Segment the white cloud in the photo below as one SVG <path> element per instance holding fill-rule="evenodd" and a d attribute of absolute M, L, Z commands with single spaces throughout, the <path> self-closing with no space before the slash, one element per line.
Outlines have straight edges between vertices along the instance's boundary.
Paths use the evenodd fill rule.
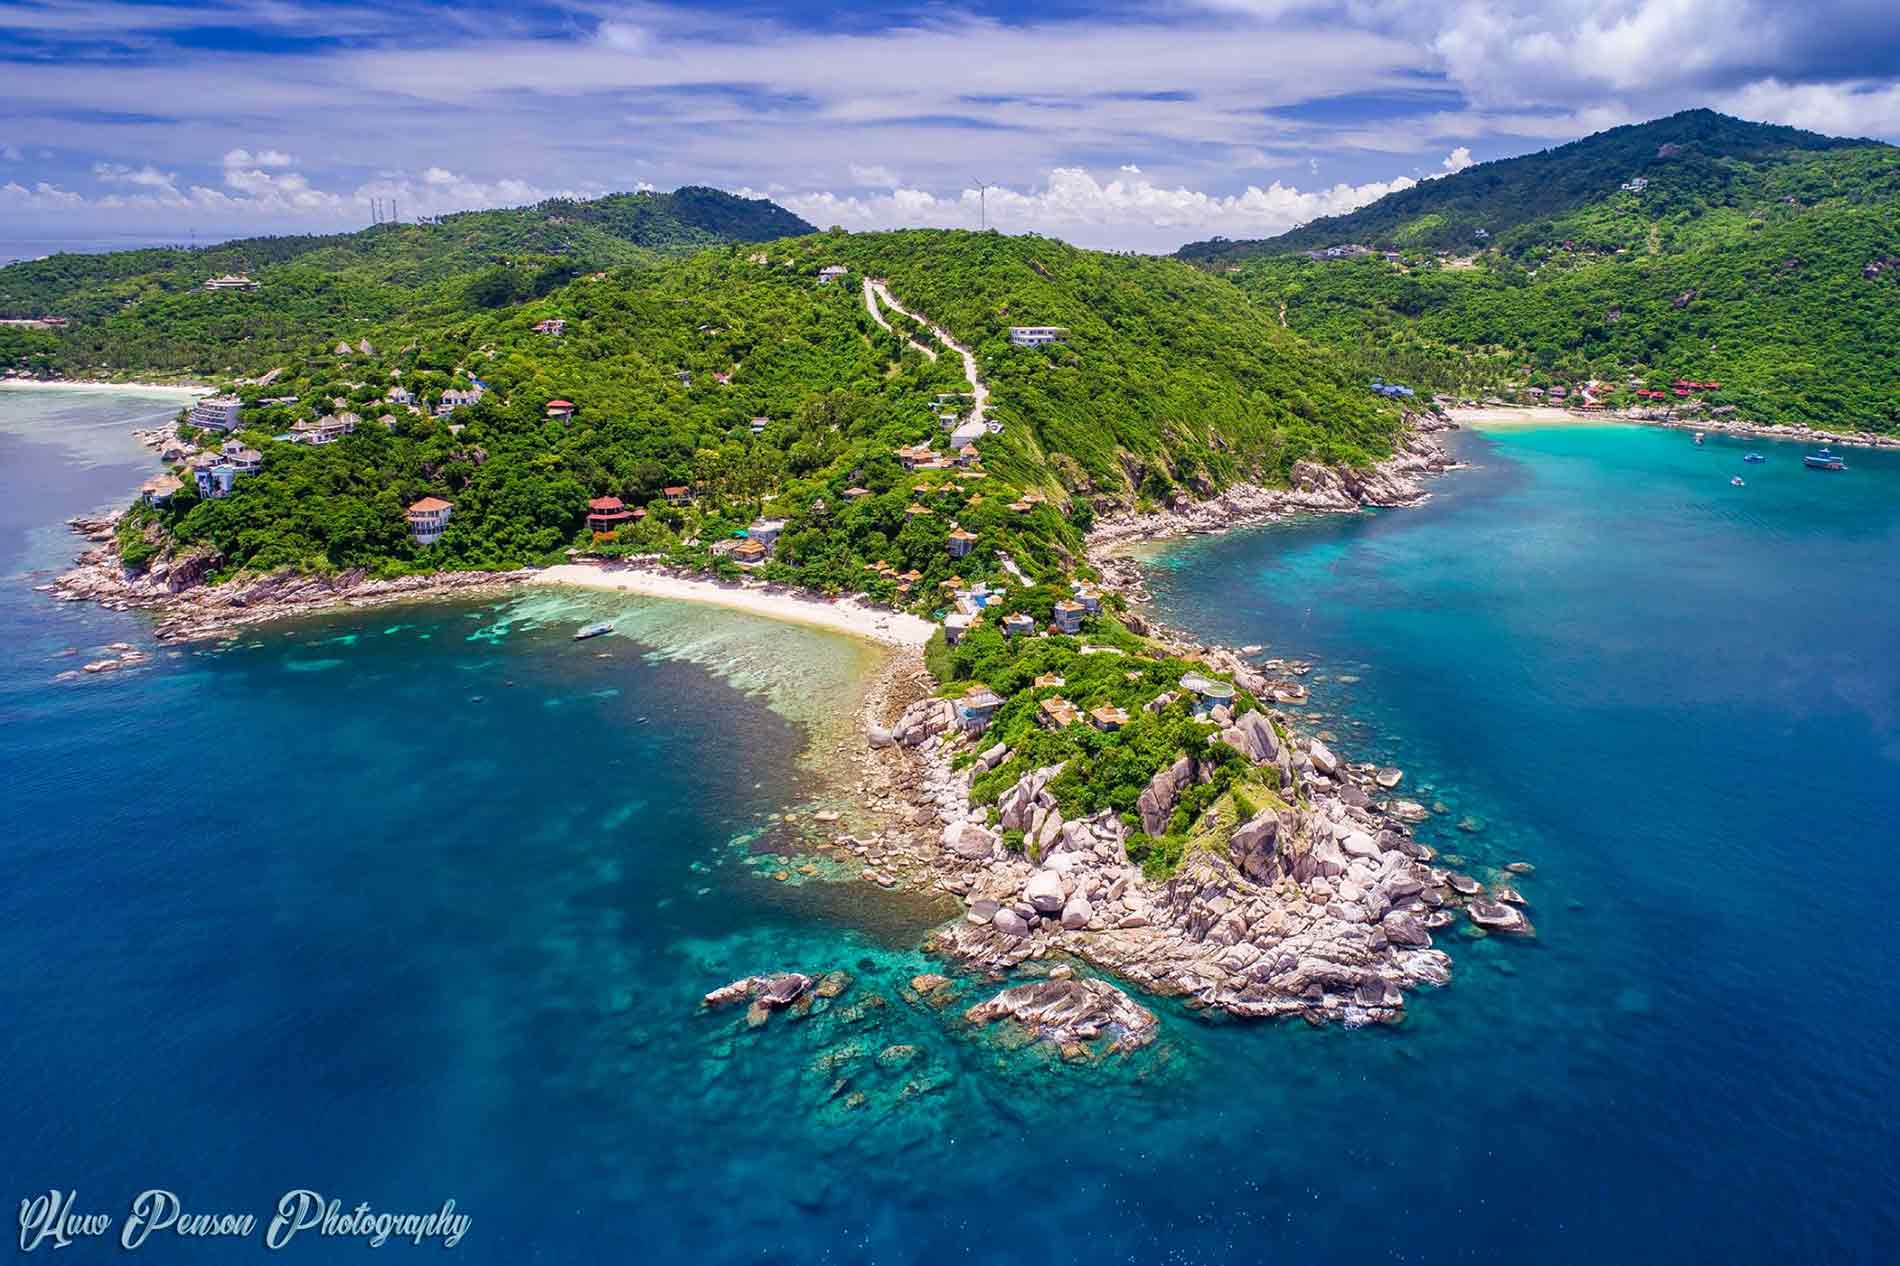
<path fill-rule="evenodd" d="M 1037 232 L 1085 244 L 1170 250 L 1189 239 L 1217 235 L 1255 237 L 1272 235 L 1317 217 L 1343 213 L 1416 182 L 1407 178 L 1304 192 L 1276 181 L 1267 187 L 1251 186 L 1239 194 L 1223 196 L 1181 187 L 1164 186 L 1137 174 L 1102 182 L 1081 167 L 1051 170 L 1043 187 L 1026 191 L 994 186 L 986 194 L 990 225 L 1008 233 Z M 922 190 L 901 188 L 868 199 L 822 191 L 781 197 L 779 202 L 816 224 L 859 229 L 906 227 L 976 227 L 980 201 L 974 189 L 944 198 Z"/>
<path fill-rule="evenodd" d="M 39 182 L 30 189 L 16 182 L 10 181 L 0 187 L 0 206 L 15 208 L 41 210 L 67 210 L 85 205 L 86 200 L 83 195 L 62 189 L 45 182 Z"/>
<path fill-rule="evenodd" d="M 1900 85 L 1859 81 L 1843 84 L 1785 84 L 1773 78 L 1749 85 L 1725 98 L 1720 107 L 1747 117 L 1769 119 L 1834 135 L 1853 136 L 1872 134 L 1888 136 L 1900 135 Z"/>
<path fill-rule="evenodd" d="M 295 159 L 290 155 L 276 149 L 262 149 L 254 153 L 244 148 L 233 148 L 223 156 L 223 164 L 227 167 L 270 168 L 287 168 L 295 165 Z"/>
<path fill-rule="evenodd" d="M 1474 161 L 1469 146 L 1459 146 L 1451 150 L 1441 162 L 1442 174 L 1455 174 L 1473 165 Z"/>
<path fill-rule="evenodd" d="M 854 185 L 869 187 L 894 188 L 902 183 L 902 178 L 889 167 L 880 165 L 862 165 L 853 162 L 849 168 L 851 180 Z"/>

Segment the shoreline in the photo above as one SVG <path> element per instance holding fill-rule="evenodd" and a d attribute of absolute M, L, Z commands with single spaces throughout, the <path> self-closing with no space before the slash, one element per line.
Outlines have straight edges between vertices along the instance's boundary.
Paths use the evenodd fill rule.
<path fill-rule="evenodd" d="M 552 566 L 530 573 L 525 582 L 531 584 L 557 584 L 657 599 L 703 603 L 768 618 L 802 624 L 904 650 L 920 650 L 935 632 L 935 626 L 917 616 L 870 607 L 848 597 L 828 599 L 810 592 L 763 585 L 729 584 L 650 566 L 629 565 L 609 566 L 570 563 Z"/>
<path fill-rule="evenodd" d="M 1900 436 L 1864 431 L 1840 431 L 1800 424 L 1791 426 L 1715 418 L 1702 420 L 1692 418 L 1647 416 L 1641 411 L 1587 413 L 1551 406 L 1509 405 L 1450 409 L 1450 416 L 1460 424 L 1479 428 L 1504 425 L 1569 425 L 1614 424 L 1633 425 L 1828 446 L 1871 448 L 1887 450 L 1900 449 Z"/>
<path fill-rule="evenodd" d="M 115 382 L 95 380 L 60 379 L 30 379 L 0 378 L 0 390 L 15 389 L 51 391 L 98 392 L 112 391 L 160 395 L 184 399 L 193 399 L 212 394 L 213 388 L 204 384 L 180 383 L 158 383 L 139 381 Z"/>

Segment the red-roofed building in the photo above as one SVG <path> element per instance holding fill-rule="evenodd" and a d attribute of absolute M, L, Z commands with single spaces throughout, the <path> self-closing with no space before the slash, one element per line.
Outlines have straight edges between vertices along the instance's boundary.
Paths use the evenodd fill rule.
<path fill-rule="evenodd" d="M 571 418 L 576 411 L 576 407 L 572 402 L 565 400 L 555 400 L 549 402 L 546 407 L 546 414 L 549 419 L 563 420 Z"/>
<path fill-rule="evenodd" d="M 431 496 L 426 496 L 408 507 L 406 515 L 413 538 L 419 545 L 428 546 L 434 544 L 440 537 L 453 510 L 453 503 Z"/>
<path fill-rule="evenodd" d="M 588 503 L 589 512 L 587 518 L 589 528 L 597 534 L 612 534 L 623 524 L 636 517 L 618 497 L 606 496 L 593 499 Z"/>

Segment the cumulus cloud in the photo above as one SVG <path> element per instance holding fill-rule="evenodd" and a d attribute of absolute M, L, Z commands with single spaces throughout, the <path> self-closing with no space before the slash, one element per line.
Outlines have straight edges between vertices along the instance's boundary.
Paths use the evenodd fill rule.
<path fill-rule="evenodd" d="M 263 149 L 255 152 L 242 148 L 232 148 L 223 157 L 223 164 L 228 168 L 238 167 L 247 168 L 287 168 L 295 165 L 295 160 L 289 155 L 276 149 Z"/>
<path fill-rule="evenodd" d="M 40 182 L 29 188 L 17 182 L 10 181 L 0 187 L 0 207 L 40 210 L 67 210 L 85 205 L 86 200 L 83 195 L 59 188 L 46 182 Z"/>
<path fill-rule="evenodd" d="M 1416 182 L 1407 178 L 1305 191 L 1275 181 L 1266 187 L 1250 186 L 1236 195 L 1217 195 L 1184 187 L 1163 185 L 1128 170 L 1104 183 L 1082 167 L 1053 169 L 1041 188 L 992 187 L 987 194 L 988 223 L 1006 232 L 1038 232 L 1089 245 L 1171 250 L 1187 239 L 1217 235 L 1255 237 L 1272 235 L 1317 217 L 1344 213 Z M 841 196 L 831 191 L 782 196 L 779 201 L 813 223 L 859 229 L 878 229 L 908 226 L 976 227 L 980 213 L 978 192 L 969 189 L 945 198 L 920 189 L 899 188 L 873 197 Z"/>
<path fill-rule="evenodd" d="M 1440 162 L 1443 174 L 1455 174 L 1475 164 L 1470 149 L 1466 146 L 1457 146 Z"/>
<path fill-rule="evenodd" d="M 849 168 L 851 180 L 854 185 L 868 187 L 894 188 L 902 183 L 902 178 L 889 167 L 881 165 L 861 165 L 853 162 Z"/>

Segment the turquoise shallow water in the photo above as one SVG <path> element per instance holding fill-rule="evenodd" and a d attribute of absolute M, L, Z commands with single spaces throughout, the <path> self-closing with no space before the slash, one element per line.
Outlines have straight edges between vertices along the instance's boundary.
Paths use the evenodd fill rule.
<path fill-rule="evenodd" d="M 71 552 L 56 523 L 137 483 L 150 459 L 114 440 L 112 405 L 28 418 L 0 398 L 0 760 L 8 772 L 8 883 L 0 888 L 0 1081 L 8 1087 L 0 1196 L 77 1187 L 82 1207 L 118 1212 L 143 1187 L 169 1186 L 195 1208 L 257 1211 L 295 1185 L 384 1209 L 433 1209 L 450 1196 L 476 1219 L 455 1256 L 466 1261 L 1322 1261 L 1885 1260 L 1900 1143 L 1886 1110 L 1899 1012 L 1882 936 L 1896 887 L 1883 869 L 1900 806 L 1895 565 L 1900 465 L 1869 456 L 1833 481 L 1775 460 L 1727 488 L 1738 453 L 1694 452 L 1678 434 L 1615 430 L 1459 436 L 1477 467 L 1449 477 L 1426 508 L 1197 541 L 1158 562 L 1160 600 L 1209 635 L 1315 657 L 1313 706 L 1354 753 L 1390 755 L 1451 810 L 1428 829 L 1477 868 L 1527 857 L 1537 943 L 1452 942 L 1458 977 L 1391 1032 L 1207 1024 L 1162 1003 L 1165 1041 L 1129 1063 L 1080 1070 L 976 1036 L 904 990 L 935 910 L 840 883 L 779 884 L 745 842 L 795 801 L 809 700 L 844 692 L 864 653 L 818 634 L 713 612 L 555 595 L 369 612 L 258 634 L 225 651 L 172 650 L 114 679 L 55 684 L 65 648 L 146 641 L 140 618 L 46 603 L 29 574 Z M 692 1004 L 727 978 L 775 966 L 850 970 L 857 984 L 822 1015 L 757 1031 Z M 241 1260 L 261 1245 L 150 1243 L 160 1261 Z M 575 645 L 566 633 L 610 610 L 628 635 Z M 360 1243 L 313 1240 L 289 1250 L 311 1259 L 358 1260 Z M 1468 814 L 1490 824 L 1474 837 L 1447 824 Z"/>

